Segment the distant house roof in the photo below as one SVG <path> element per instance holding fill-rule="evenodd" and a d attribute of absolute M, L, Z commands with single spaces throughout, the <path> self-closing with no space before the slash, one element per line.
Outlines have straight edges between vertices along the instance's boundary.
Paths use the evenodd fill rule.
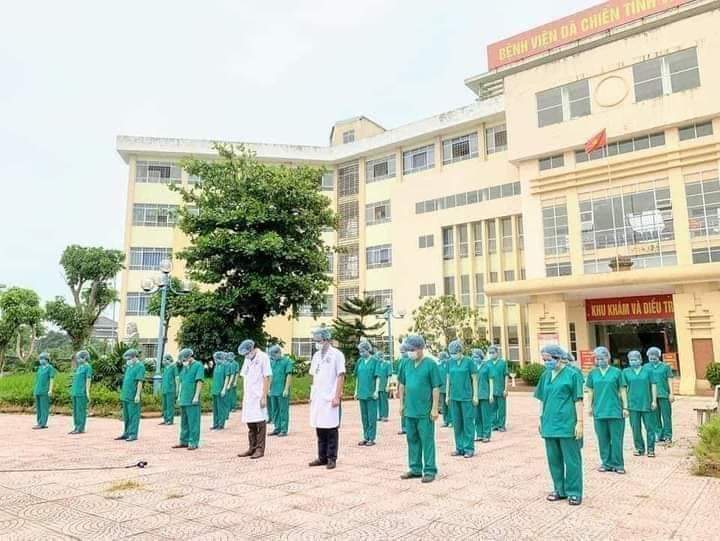
<path fill-rule="evenodd" d="M 98 339 L 113 339 L 117 337 L 118 322 L 104 316 L 100 316 L 95 322 L 91 336 Z"/>

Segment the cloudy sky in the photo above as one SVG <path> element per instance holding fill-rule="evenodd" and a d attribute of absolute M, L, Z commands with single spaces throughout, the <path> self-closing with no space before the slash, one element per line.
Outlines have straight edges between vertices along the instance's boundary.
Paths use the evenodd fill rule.
<path fill-rule="evenodd" d="M 113 147 L 118 134 L 325 145 L 332 122 L 362 113 L 390 128 L 472 102 L 473 94 L 463 86 L 464 78 L 486 71 L 486 44 L 598 3 L 594 0 L 510 0 L 494 2 L 474 0 L 433 1 L 425 0 L 306 0 L 244 1 L 198 0 L 49 1 L 26 0 L 5 3 L 0 23 L 0 181 L 2 188 L 0 219 L 0 283 L 34 288 L 45 300 L 67 292 L 57 260 L 66 244 L 79 244 L 121 248 L 127 169 Z"/>

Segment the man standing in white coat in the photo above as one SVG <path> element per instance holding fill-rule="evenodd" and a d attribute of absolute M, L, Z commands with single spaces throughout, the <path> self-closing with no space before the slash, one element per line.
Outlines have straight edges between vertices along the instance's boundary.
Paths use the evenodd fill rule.
<path fill-rule="evenodd" d="M 272 374 L 272 368 L 268 355 L 257 347 L 251 339 L 245 339 L 238 348 L 238 353 L 245 358 L 240 374 L 243 378 L 242 422 L 247 422 L 249 446 L 247 451 L 238 455 L 240 457 L 249 457 L 254 460 L 264 457 L 266 438 L 266 428 L 268 419 L 267 396 Z"/>
<path fill-rule="evenodd" d="M 312 467 L 324 466 L 328 469 L 334 469 L 336 465 L 338 448 L 341 405 L 345 373 L 345 358 L 342 352 L 330 345 L 331 335 L 330 328 L 321 327 L 313 331 L 312 336 L 315 343 L 316 351 L 312 358 L 310 372 L 312 379 L 310 410 L 310 422 L 312 427 L 316 429 L 318 444 L 318 457 L 308 465 Z"/>

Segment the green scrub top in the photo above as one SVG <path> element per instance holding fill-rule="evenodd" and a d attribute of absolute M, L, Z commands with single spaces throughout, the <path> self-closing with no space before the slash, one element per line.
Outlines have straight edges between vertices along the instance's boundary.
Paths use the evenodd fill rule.
<path fill-rule="evenodd" d="M 387 388 L 388 379 L 392 372 L 392 364 L 388 361 L 382 360 L 378 362 L 379 386 L 380 392 L 384 392 Z"/>
<path fill-rule="evenodd" d="M 588 375 L 586 382 L 587 388 L 593 390 L 593 404 L 592 402 L 593 416 L 597 419 L 619 419 L 623 418 L 622 411 L 622 402 L 619 394 L 622 387 L 626 386 L 623 374 L 619 369 L 613 366 L 609 366 L 604 375 L 599 368 L 594 368 Z"/>
<path fill-rule="evenodd" d="M 164 367 L 162 376 L 161 389 L 162 394 L 168 394 L 176 392 L 176 379 L 178 376 L 178 371 L 177 364 L 173 362 L 168 365 Z"/>
<path fill-rule="evenodd" d="M 34 395 L 43 395 L 48 394 L 50 380 L 56 376 L 57 371 L 51 364 L 47 364 L 45 365 L 40 365 L 37 371 L 35 381 L 34 389 L 33 391 Z"/>
<path fill-rule="evenodd" d="M 288 375 L 293 374 L 294 364 L 290 358 L 284 356 L 276 360 L 271 360 L 272 374 L 271 385 L 269 391 L 269 395 L 275 397 L 279 397 L 283 395 Z"/>
<path fill-rule="evenodd" d="M 225 383 L 225 379 L 228 374 L 228 367 L 224 364 L 216 364 L 214 368 L 212 379 L 211 390 L 211 395 L 220 395 Z"/>
<path fill-rule="evenodd" d="M 647 366 L 641 366 L 637 371 L 633 368 L 625 368 L 622 373 L 627 386 L 628 404 L 628 409 L 633 411 L 646 412 L 651 411 L 652 393 L 652 388 L 651 373 Z"/>
<path fill-rule="evenodd" d="M 450 400 L 459 401 L 471 401 L 473 397 L 472 375 L 477 373 L 477 368 L 475 362 L 470 358 L 464 357 L 459 361 L 451 358 L 448 362 L 448 371 L 450 386 Z"/>
<path fill-rule="evenodd" d="M 446 394 L 446 385 L 447 379 L 449 372 L 449 365 L 448 361 L 441 361 L 438 365 L 440 375 L 443 385 L 440 390 L 441 394 Z"/>
<path fill-rule="evenodd" d="M 490 397 L 490 381 L 495 379 L 495 375 L 494 368 L 490 361 L 484 361 L 478 367 L 478 399 L 483 400 L 488 400 Z M 495 397 L 498 394 L 493 393 Z"/>
<path fill-rule="evenodd" d="M 138 361 L 127 367 L 126 368 L 121 389 L 121 401 L 134 401 L 137 390 L 137 382 L 143 380 L 145 375 L 145 370 L 144 363 Z"/>
<path fill-rule="evenodd" d="M 673 376 L 672 370 L 669 365 L 663 362 L 658 362 L 656 365 L 651 362 L 646 365 L 650 367 L 651 373 L 652 383 L 656 384 L 657 398 L 668 398 L 670 394 L 670 389 L 668 383 L 668 378 L 672 378 Z"/>
<path fill-rule="evenodd" d="M 399 376 L 400 373 L 405 363 L 408 359 L 407 357 L 400 357 L 395 360 L 394 364 L 393 369 L 395 375 Z"/>
<path fill-rule="evenodd" d="M 193 399 L 195 394 L 196 382 L 204 380 L 204 367 L 199 361 L 193 360 L 188 366 L 184 367 L 180 375 L 181 389 L 180 388 L 179 405 L 182 406 L 189 406 L 193 405 Z"/>
<path fill-rule="evenodd" d="M 376 379 L 379 375 L 379 364 L 376 357 L 370 355 L 369 359 L 359 358 L 355 367 L 355 373 L 357 384 L 357 398 L 360 400 L 372 399 L 375 392 L 375 387 Z"/>
<path fill-rule="evenodd" d="M 489 361 L 493 370 L 493 392 L 494 396 L 503 396 L 505 391 L 505 383 L 506 377 L 509 377 L 509 372 L 507 363 L 503 358 L 499 358 L 495 361 Z"/>
<path fill-rule="evenodd" d="M 92 378 L 92 369 L 88 363 L 84 363 L 79 365 L 78 365 L 73 373 L 71 387 L 71 397 L 82 397 L 86 396 L 86 381 Z"/>
<path fill-rule="evenodd" d="M 534 396 L 542 402 L 541 427 L 541 437 L 546 438 L 570 438 L 575 437 L 575 428 L 577 421 L 575 403 L 583 400 L 583 385 L 582 378 L 575 370 L 570 370 L 565 367 L 552 380 L 552 370 L 545 370 L 541 376 L 541 380 L 535 391 Z"/>
<path fill-rule="evenodd" d="M 410 418 L 427 418 L 430 414 L 432 406 L 432 397 L 433 389 L 440 388 L 444 385 L 441 379 L 437 363 L 429 357 L 425 357 L 417 364 L 411 360 L 407 361 L 399 375 L 399 383 L 404 386 L 404 416 Z"/>

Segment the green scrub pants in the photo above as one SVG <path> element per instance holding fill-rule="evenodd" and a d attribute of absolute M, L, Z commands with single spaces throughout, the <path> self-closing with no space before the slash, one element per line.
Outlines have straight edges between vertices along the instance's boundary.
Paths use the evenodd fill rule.
<path fill-rule="evenodd" d="M 629 413 L 629 419 L 632 432 L 635 450 L 641 453 L 650 452 L 654 452 L 655 446 L 655 421 L 656 411 L 637 411 L 631 410 Z M 647 446 L 643 437 L 642 426 L 644 424 L 646 434 Z"/>
<path fill-rule="evenodd" d="M 269 423 L 273 423 L 274 425 L 276 415 L 272 399 L 268 394 L 266 402 L 268 411 L 268 413 Z"/>
<path fill-rule="evenodd" d="M 561 497 L 576 497 L 582 499 L 583 491 L 582 458 L 580 443 L 574 438 L 544 438 L 548 464 L 555 492 Z"/>
<path fill-rule="evenodd" d="M 657 398 L 657 404 L 658 406 L 655 413 L 656 417 L 656 424 L 655 429 L 658 441 L 672 441 L 672 406 L 668 398 Z"/>
<path fill-rule="evenodd" d="M 446 402 L 446 393 L 440 393 L 440 404 L 441 412 L 443 420 L 443 426 L 450 426 L 452 423 L 452 418 L 451 414 L 450 407 Z"/>
<path fill-rule="evenodd" d="M 625 426 L 625 418 L 601 419 L 594 418 L 594 424 L 602 466 L 610 470 L 624 469 L 623 446 L 623 442 Z"/>
<path fill-rule="evenodd" d="M 389 418 L 389 406 L 388 393 L 384 391 L 380 391 L 378 394 L 378 420 L 384 420 Z"/>
<path fill-rule="evenodd" d="M 437 473 L 436 456 L 435 433 L 435 424 L 429 416 L 421 418 L 406 418 L 409 469 L 412 474 L 417 475 L 422 475 L 434 477 Z"/>
<path fill-rule="evenodd" d="M 506 399 L 503 395 L 497 396 L 497 394 L 494 398 L 494 402 L 492 406 L 493 410 L 493 418 L 492 429 L 506 429 Z"/>
<path fill-rule="evenodd" d="M 129 439 L 137 439 L 139 430 L 140 412 L 140 404 L 133 401 L 122 401 L 122 411 L 124 426 L 123 436 Z"/>
<path fill-rule="evenodd" d="M 162 411 L 163 419 L 166 424 L 174 424 L 175 407 L 176 395 L 173 391 L 169 393 L 162 393 Z"/>
<path fill-rule="evenodd" d="M 479 439 L 490 439 L 493 426 L 494 412 L 494 408 L 488 399 L 480 399 L 478 405 L 475 409 L 475 433 Z"/>
<path fill-rule="evenodd" d="M 49 414 L 50 402 L 49 395 L 46 393 L 44 394 L 35 395 L 36 409 L 36 421 L 38 426 L 42 427 L 46 427 L 48 422 Z"/>
<path fill-rule="evenodd" d="M 71 396 L 73 415 L 73 419 L 74 429 L 79 432 L 85 432 L 87 416 L 87 411 L 88 401 L 87 396 Z"/>
<path fill-rule="evenodd" d="M 475 414 L 475 408 L 470 401 L 462 401 L 450 400 L 450 406 L 453 423 L 456 451 L 461 454 L 474 453 Z"/>
<path fill-rule="evenodd" d="M 223 397 L 219 395 L 212 395 L 213 421 L 213 428 L 224 428 L 225 423 L 226 419 L 225 414 L 225 397 Z"/>
<path fill-rule="evenodd" d="M 274 413 L 274 418 L 270 420 L 274 426 L 274 433 L 279 434 L 287 434 L 289 426 L 289 397 L 277 396 L 270 396 L 270 402 L 267 404 L 272 404 L 271 408 Z"/>
<path fill-rule="evenodd" d="M 364 441 L 375 442 L 377 430 L 378 400 L 370 399 L 361 399 L 359 401 L 363 431 L 363 437 Z"/>
<path fill-rule="evenodd" d="M 194 405 L 186 406 L 181 406 L 181 418 L 180 441 L 180 445 L 186 445 L 190 447 L 199 447 L 201 412 L 199 403 Z"/>
<path fill-rule="evenodd" d="M 237 391 L 236 387 L 232 387 L 227 390 L 225 398 L 225 420 L 228 420 L 232 411 L 234 411 L 237 401 Z"/>

